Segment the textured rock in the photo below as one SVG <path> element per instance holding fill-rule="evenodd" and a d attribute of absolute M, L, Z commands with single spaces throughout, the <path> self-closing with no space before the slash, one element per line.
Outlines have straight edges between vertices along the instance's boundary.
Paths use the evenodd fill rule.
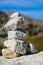
<path fill-rule="evenodd" d="M 16 12 L 12 14 L 11 14 L 10 18 L 16 18 L 20 15 L 18 14 L 20 13 Z"/>
<path fill-rule="evenodd" d="M 18 57 L 19 58 L 7 59 L 3 57 L 0 57 L 0 65 L 43 65 L 43 52 L 41 52 L 39 53 L 30 55 Z"/>
<path fill-rule="evenodd" d="M 4 29 L 6 29 L 6 31 L 12 30 L 16 30 L 16 29 L 21 27 L 21 24 L 22 26 L 24 22 L 23 21 L 23 17 L 21 16 L 17 16 L 19 17 L 15 17 L 11 19 L 5 24 Z"/>
<path fill-rule="evenodd" d="M 13 39 L 8 40 L 4 41 L 4 46 L 8 48 L 12 51 L 16 50 L 15 49 L 15 45 L 17 44 L 17 41 Z"/>
<path fill-rule="evenodd" d="M 21 54 L 26 54 L 28 52 L 29 53 L 33 53 L 37 52 L 35 47 L 33 47 L 35 46 L 31 44 L 31 45 L 26 43 L 26 42 L 19 40 L 13 39 L 9 39 L 11 40 L 7 40 L 4 42 L 4 46 L 10 49 L 11 51 L 20 53 Z"/>
<path fill-rule="evenodd" d="M 26 33 L 19 30 L 15 31 L 8 31 L 8 39 L 13 39 L 18 38 L 16 39 L 24 38 L 26 35 Z"/>
<path fill-rule="evenodd" d="M 2 49 L 2 55 L 6 58 L 14 58 L 20 56 L 20 54 L 16 52 L 13 52 L 7 48 L 8 49 Z"/>
<path fill-rule="evenodd" d="M 36 53 L 37 51 L 36 47 L 31 43 L 29 45 L 31 50 L 30 53 Z"/>
<path fill-rule="evenodd" d="M 4 46 L 8 48 L 12 51 L 14 52 L 14 51 L 19 53 L 22 54 L 26 54 L 27 50 L 27 45 L 24 41 L 13 39 L 9 39 L 11 40 L 7 40 L 4 42 Z"/>

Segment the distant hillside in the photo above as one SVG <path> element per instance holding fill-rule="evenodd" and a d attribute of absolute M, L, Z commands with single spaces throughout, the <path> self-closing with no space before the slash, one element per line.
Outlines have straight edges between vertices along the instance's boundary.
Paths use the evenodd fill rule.
<path fill-rule="evenodd" d="M 37 44 L 37 42 L 39 43 L 43 43 L 43 40 L 40 41 L 39 39 L 37 40 L 37 42 L 36 41 L 34 41 L 34 39 L 41 38 L 43 39 L 43 21 L 40 20 L 37 20 L 33 18 L 24 15 L 22 13 L 19 13 L 24 18 L 24 25 L 22 27 L 20 27 L 20 29 L 25 29 L 26 30 L 28 34 L 27 34 L 27 37 L 24 40 L 28 40 L 28 42 L 33 42 L 34 41 L 34 43 L 36 43 Z M 7 39 L 7 34 L 6 31 L 3 29 L 3 27 L 9 19 L 10 16 L 13 12 L 10 11 L 0 11 L 0 44 L 3 43 L 4 40 Z M 38 42 L 39 40 L 40 42 Z M 32 39 L 32 40 L 31 39 Z"/>

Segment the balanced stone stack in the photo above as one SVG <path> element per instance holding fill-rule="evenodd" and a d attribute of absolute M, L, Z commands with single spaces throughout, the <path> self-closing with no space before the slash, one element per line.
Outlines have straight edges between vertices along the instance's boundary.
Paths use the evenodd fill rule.
<path fill-rule="evenodd" d="M 10 19 L 4 27 L 6 30 L 8 34 L 8 40 L 4 41 L 4 46 L 7 48 L 3 49 L 2 48 L 2 53 L 4 57 L 9 58 L 13 58 L 18 56 L 27 54 L 28 52 L 28 54 L 31 53 L 36 53 L 37 51 L 35 47 L 30 43 L 31 44 L 27 44 L 24 40 L 23 42 L 22 39 L 20 38 L 23 38 L 27 35 L 26 31 L 24 32 L 20 30 L 18 30 L 16 29 L 21 27 L 20 26 L 24 24 L 23 19 L 23 17 L 18 14 L 20 13 L 16 12 L 14 13 L 10 16 Z M 22 40 L 18 40 L 20 39 L 21 39 Z"/>

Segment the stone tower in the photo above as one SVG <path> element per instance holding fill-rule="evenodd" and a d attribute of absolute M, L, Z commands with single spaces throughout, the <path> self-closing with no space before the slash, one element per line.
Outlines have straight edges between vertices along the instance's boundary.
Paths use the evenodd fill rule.
<path fill-rule="evenodd" d="M 8 34 L 8 39 L 4 41 L 4 45 L 6 48 L 7 49 L 2 49 L 2 53 L 4 57 L 9 58 L 13 58 L 21 55 L 25 55 L 27 52 L 28 51 L 30 53 L 34 53 L 37 52 L 36 48 L 30 44 L 31 45 L 28 44 L 24 41 L 22 41 L 22 37 L 23 38 L 27 35 L 26 31 L 21 30 L 17 30 L 21 28 L 20 27 L 24 24 L 23 20 L 24 18 L 17 12 L 16 12 L 11 15 L 9 20 L 4 27 L 6 30 Z M 33 51 L 34 51 L 35 52 L 33 52 Z"/>

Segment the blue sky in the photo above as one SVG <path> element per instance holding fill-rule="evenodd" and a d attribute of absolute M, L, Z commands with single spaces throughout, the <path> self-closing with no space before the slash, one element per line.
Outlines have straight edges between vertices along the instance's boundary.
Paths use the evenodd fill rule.
<path fill-rule="evenodd" d="M 17 11 L 22 13 L 28 16 L 32 16 L 30 17 L 34 18 L 38 19 L 43 20 L 43 0 L 0 0 L 0 10 L 8 10 Z"/>

